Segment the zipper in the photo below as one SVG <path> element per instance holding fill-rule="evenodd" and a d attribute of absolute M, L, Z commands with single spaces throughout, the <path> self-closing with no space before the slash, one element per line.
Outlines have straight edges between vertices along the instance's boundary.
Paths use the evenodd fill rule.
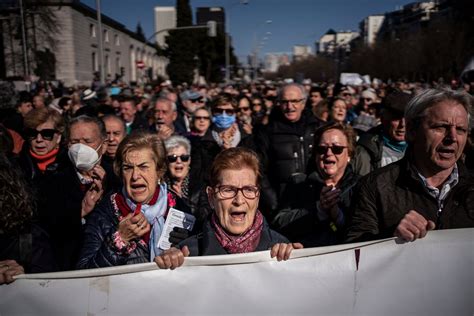
<path fill-rule="evenodd" d="M 305 160 L 304 149 L 304 137 L 302 136 L 300 136 L 300 144 L 301 160 L 301 164 L 302 168 L 300 169 L 303 169 L 305 164 Z M 300 172 L 304 172 L 305 170 L 299 170 Z"/>

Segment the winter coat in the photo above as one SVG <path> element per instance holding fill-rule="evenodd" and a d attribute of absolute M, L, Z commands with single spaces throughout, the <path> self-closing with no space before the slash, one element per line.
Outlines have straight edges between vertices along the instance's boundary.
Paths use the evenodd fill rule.
<path fill-rule="evenodd" d="M 307 112 L 303 112 L 301 119 L 297 122 L 293 123 L 288 121 L 281 115 L 274 115 L 275 119 L 267 125 L 256 131 L 255 138 L 257 149 L 262 161 L 264 177 L 268 178 L 272 192 L 266 192 L 262 189 L 262 195 L 261 199 L 274 199 L 271 201 L 262 201 L 266 204 L 273 210 L 277 209 L 278 200 L 284 191 L 287 184 L 294 182 L 301 182 L 300 178 L 304 177 L 312 151 L 313 141 L 315 130 L 319 127 L 320 123 L 314 116 Z"/>
<path fill-rule="evenodd" d="M 350 219 L 346 237 L 346 241 L 350 242 L 361 241 L 393 237 L 396 228 L 404 216 L 411 210 L 415 210 L 429 220 L 433 221 L 436 225 L 436 229 L 445 229 L 474 227 L 474 177 L 459 160 L 458 162 L 459 182 L 450 190 L 445 199 L 443 205 L 438 205 L 438 201 L 428 193 L 424 184 L 406 157 L 398 161 L 375 171 L 362 178 L 359 182 L 354 194 L 358 198 L 353 200 L 353 214 Z"/>
<path fill-rule="evenodd" d="M 344 226 L 336 227 L 336 225 L 332 224 L 330 219 L 320 220 L 317 215 L 318 213 L 317 204 L 319 203 L 321 191 L 325 184 L 317 171 L 315 171 L 308 176 L 305 182 L 297 184 L 289 185 L 282 198 L 281 205 L 282 207 L 275 217 L 272 223 L 272 227 L 286 236 L 293 242 L 300 242 L 306 247 L 311 247 L 324 246 L 342 243 L 343 241 Z M 351 165 L 347 165 L 344 174 L 337 186 L 341 191 L 340 201 L 337 206 L 342 212 L 345 218 L 350 211 L 351 200 L 353 193 L 353 189 L 359 178 L 358 176 L 353 173 Z"/>

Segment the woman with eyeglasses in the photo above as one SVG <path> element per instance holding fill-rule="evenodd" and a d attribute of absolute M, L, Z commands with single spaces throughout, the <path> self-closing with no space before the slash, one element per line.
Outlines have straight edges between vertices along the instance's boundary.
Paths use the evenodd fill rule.
<path fill-rule="evenodd" d="M 329 123 L 317 129 L 314 138 L 312 160 L 311 171 L 303 183 L 290 185 L 282 196 L 280 210 L 275 217 L 273 224 L 279 231 L 288 237 L 294 242 L 300 242 L 306 247 L 310 247 L 330 245 L 341 243 L 351 201 L 353 189 L 359 177 L 354 174 L 350 162 L 355 150 L 355 134 L 351 126 L 338 123 Z"/>
<path fill-rule="evenodd" d="M 290 243 L 285 237 L 270 229 L 264 217 L 258 208 L 260 193 L 259 181 L 261 176 L 257 155 L 251 150 L 243 148 L 232 148 L 223 151 L 217 156 L 211 168 L 211 176 L 209 185 L 206 190 L 209 203 L 213 211 L 203 226 L 202 233 L 188 238 L 181 242 L 178 248 L 173 247 L 158 256 L 154 260 L 161 269 L 173 269 L 182 265 L 186 256 L 197 256 L 231 254 L 270 250 L 270 257 L 276 257 L 278 261 L 288 259 L 293 249 L 299 249 L 303 246 L 298 243 Z"/>
<path fill-rule="evenodd" d="M 118 148 L 114 163 L 114 172 L 122 178 L 123 186 L 120 190 L 105 195 L 90 214 L 85 227 L 82 251 L 77 267 L 82 269 L 150 262 L 165 249 L 159 241 L 162 234 L 166 218 L 171 207 L 177 207 L 176 202 L 168 192 L 168 186 L 164 179 L 166 168 L 166 152 L 163 142 L 157 135 L 142 131 L 136 131 L 123 139 Z M 187 212 L 182 207 L 180 211 Z"/>
<path fill-rule="evenodd" d="M 62 116 L 55 110 L 48 108 L 41 108 L 30 111 L 24 118 L 24 127 L 25 125 L 24 136 L 26 140 L 22 151 L 19 156 L 19 163 L 27 180 L 34 185 L 38 185 L 40 180 L 45 174 L 55 172 L 65 165 L 67 158 L 66 152 L 61 145 L 62 134 L 65 128 L 64 122 Z"/>

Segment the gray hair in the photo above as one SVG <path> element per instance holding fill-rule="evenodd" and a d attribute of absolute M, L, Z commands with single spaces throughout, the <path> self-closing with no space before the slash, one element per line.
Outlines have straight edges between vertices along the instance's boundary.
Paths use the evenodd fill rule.
<path fill-rule="evenodd" d="M 173 112 L 177 112 L 177 107 L 176 103 L 165 97 L 160 97 L 158 98 L 157 98 L 154 104 L 157 105 L 155 104 L 159 102 L 163 103 L 167 103 L 171 105 L 171 108 Z"/>
<path fill-rule="evenodd" d="M 126 131 L 126 124 L 122 117 L 119 116 L 115 114 L 108 114 L 104 116 L 101 119 L 104 123 L 109 120 L 114 120 L 120 123 L 123 127 L 124 131 Z"/>
<path fill-rule="evenodd" d="M 427 109 L 440 103 L 446 101 L 453 101 L 462 105 L 468 114 L 468 127 L 470 130 L 470 119 L 472 111 L 473 101 L 473 97 L 464 92 L 447 89 L 426 89 L 413 97 L 409 102 L 405 110 L 405 118 L 408 132 L 412 131 L 418 128 L 425 114 Z"/>
<path fill-rule="evenodd" d="M 282 98 L 282 96 L 285 90 L 291 87 L 295 87 L 299 89 L 305 102 L 306 102 L 308 96 L 306 90 L 303 85 L 296 83 L 288 83 L 290 84 L 286 84 L 281 87 L 278 92 L 278 98 L 276 99 L 281 100 Z"/>
<path fill-rule="evenodd" d="M 185 148 L 186 154 L 190 154 L 191 152 L 191 145 L 190 141 L 186 138 L 182 136 L 177 135 L 173 135 L 164 141 L 165 148 L 168 153 L 171 149 L 177 148 L 181 146 Z"/>
<path fill-rule="evenodd" d="M 98 118 L 85 115 L 81 115 L 79 116 L 74 118 L 69 122 L 68 135 L 68 139 L 70 135 L 70 131 L 73 125 L 83 123 L 87 123 L 96 124 L 99 130 L 101 139 L 103 140 L 107 139 L 107 134 L 104 122 Z"/>

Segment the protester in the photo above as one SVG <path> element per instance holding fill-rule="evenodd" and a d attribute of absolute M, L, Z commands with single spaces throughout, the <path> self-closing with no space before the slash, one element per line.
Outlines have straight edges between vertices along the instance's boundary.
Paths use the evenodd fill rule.
<path fill-rule="evenodd" d="M 102 164 L 102 157 L 107 150 L 106 133 L 105 127 L 102 121 L 96 118 L 85 116 L 80 116 L 73 119 L 70 123 L 68 131 L 68 150 L 69 162 L 61 171 L 48 176 L 48 185 L 43 188 L 40 194 L 44 201 L 39 208 L 40 224 L 51 235 L 51 241 L 58 265 L 59 270 L 73 270 L 77 261 L 83 237 L 83 225 L 88 219 L 96 204 L 108 190 L 111 183 L 114 183 L 113 174 L 106 164 Z"/>
<path fill-rule="evenodd" d="M 353 208 L 354 213 L 347 232 L 347 241 L 355 241 L 375 239 L 397 236 L 409 242 L 425 236 L 430 229 L 441 229 L 474 227 L 474 178 L 466 169 L 460 159 L 467 141 L 470 117 L 473 103 L 472 97 L 464 93 L 438 89 L 427 89 L 412 99 L 407 106 L 405 114 L 408 148 L 404 158 L 364 177 L 360 182 L 360 187 L 356 190 Z"/>
<path fill-rule="evenodd" d="M 44 108 L 35 109 L 31 111 L 26 115 L 24 120 L 25 130 L 24 134 L 27 140 L 19 156 L 19 164 L 27 180 L 33 183 L 34 186 L 39 185 L 40 179 L 45 172 L 55 172 L 64 166 L 66 157 L 65 152 L 61 145 L 62 135 L 65 129 L 62 116 L 56 111 L 50 108 L 42 107 Z M 48 185 L 46 182 L 44 185 Z"/>
<path fill-rule="evenodd" d="M 358 179 L 353 173 L 350 161 L 355 149 L 355 136 L 351 127 L 340 123 L 330 123 L 319 128 L 316 132 L 314 138 L 314 153 L 312 159 L 316 166 L 316 170 L 309 174 L 305 182 L 288 186 L 286 192 L 281 198 L 280 209 L 271 225 L 294 242 L 300 242 L 306 247 L 322 246 L 342 243 L 346 219 L 349 210 L 352 196 L 352 190 Z"/>
<path fill-rule="evenodd" d="M 407 145 L 405 139 L 406 126 L 404 116 L 404 109 L 412 96 L 402 92 L 394 92 L 386 97 L 382 114 L 381 124 L 367 131 L 368 132 L 360 137 L 353 162 L 354 170 L 356 174 L 365 175 L 374 170 L 394 162 L 400 159 L 404 156 L 405 150 Z"/>
<path fill-rule="evenodd" d="M 84 243 L 77 267 L 81 269 L 102 267 L 149 262 L 163 251 L 158 244 L 168 209 L 174 205 L 174 201 L 170 199 L 167 190 L 167 184 L 162 180 L 166 170 L 165 151 L 163 143 L 158 136 L 147 132 L 135 132 L 125 138 L 119 146 L 114 166 L 116 174 L 121 176 L 124 187 L 105 196 L 92 213 L 85 228 L 84 237 Z"/>
<path fill-rule="evenodd" d="M 146 130 L 148 126 L 146 121 L 137 111 L 136 102 L 133 97 L 128 97 L 124 96 L 120 101 L 120 113 L 124 121 L 125 121 L 127 134 L 129 134 L 135 130 Z"/>
<path fill-rule="evenodd" d="M 207 182 L 209 174 L 209 170 L 211 165 L 218 153 L 225 149 L 236 147 L 244 147 L 252 149 L 255 148 L 253 138 L 242 129 L 236 121 L 236 117 L 237 103 L 234 97 L 228 94 L 221 94 L 213 101 L 211 109 L 212 115 L 212 123 L 210 127 L 202 138 L 192 143 L 192 161 L 191 168 L 200 173 L 198 177 L 202 179 L 202 181 Z"/>
<path fill-rule="evenodd" d="M 333 122 L 342 123 L 342 124 L 346 123 L 347 115 L 347 105 L 345 101 L 340 98 L 336 98 L 331 101 L 329 109 L 329 121 Z"/>
<path fill-rule="evenodd" d="M 271 186 L 262 190 L 262 202 L 265 208 L 272 210 L 277 210 L 278 200 L 288 183 L 298 182 L 301 176 L 305 173 L 310 157 L 312 153 L 311 149 L 313 141 L 314 132 L 319 125 L 319 123 L 312 114 L 304 110 L 306 98 L 305 90 L 301 85 L 295 84 L 289 84 L 282 87 L 279 92 L 278 101 L 280 109 L 273 113 L 274 119 L 255 134 L 255 140 L 258 151 L 262 158 L 264 174 L 267 178 Z"/>
<path fill-rule="evenodd" d="M 299 249 L 303 247 L 300 243 L 291 243 L 283 236 L 270 229 L 264 217 L 258 209 L 260 191 L 259 186 L 260 173 L 258 158 L 254 152 L 244 148 L 233 148 L 222 151 L 216 158 L 211 169 L 211 181 L 207 191 L 209 202 L 214 211 L 204 225 L 202 234 L 193 236 L 180 243 L 180 249 L 173 247 L 155 258 L 155 262 L 162 269 L 169 268 L 173 269 L 182 265 L 185 257 L 189 255 L 194 256 L 215 255 L 261 251 L 270 249 L 271 258 L 275 257 L 279 260 L 288 260 L 293 249 Z"/>
<path fill-rule="evenodd" d="M 168 99 L 160 97 L 155 101 L 154 110 L 154 122 L 149 128 L 150 131 L 158 134 L 158 135 L 163 141 L 171 136 L 171 135 L 176 134 L 176 129 L 174 123 L 177 118 L 177 108 L 175 103 Z"/>
<path fill-rule="evenodd" d="M 204 107 L 203 108 L 197 109 L 194 113 L 191 124 L 191 135 L 199 138 L 205 135 L 211 124 L 211 117 L 212 115 L 209 109 L 208 109 Z"/>
<path fill-rule="evenodd" d="M 0 192 L 1 200 L 0 215 L 2 219 L 0 222 L 0 285 L 13 282 L 14 276 L 25 273 L 51 272 L 55 270 L 54 261 L 47 234 L 32 221 L 35 208 L 35 203 L 33 195 L 27 184 L 20 175 L 20 171 L 16 169 L 10 162 L 2 151 L 0 154 Z"/>

